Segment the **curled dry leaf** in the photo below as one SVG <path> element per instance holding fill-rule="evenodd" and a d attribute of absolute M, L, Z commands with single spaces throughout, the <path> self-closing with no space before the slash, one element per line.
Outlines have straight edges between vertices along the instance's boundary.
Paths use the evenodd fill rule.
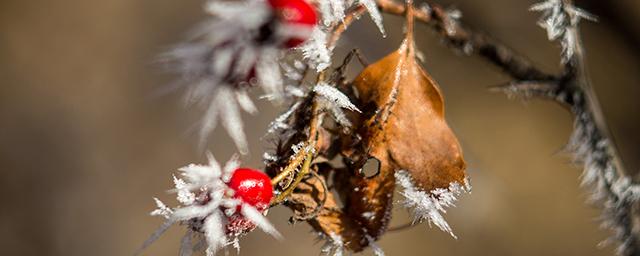
<path fill-rule="evenodd" d="M 460 146 L 454 134 L 445 121 L 443 98 L 436 83 L 422 68 L 416 60 L 412 40 L 408 37 L 398 50 L 366 68 L 352 83 L 358 93 L 358 106 L 363 112 L 355 122 L 358 128 L 357 133 L 344 147 L 343 154 L 351 161 L 353 170 L 360 170 L 368 158 L 375 158 L 381 162 L 378 174 L 373 177 L 367 178 L 362 175 L 351 175 L 347 200 L 347 213 L 364 227 L 368 236 L 376 239 L 385 232 L 390 218 L 396 171 L 405 170 L 412 176 L 414 184 L 418 189 L 428 192 L 438 189 L 448 189 L 452 183 L 465 184 L 465 165 Z"/>
<path fill-rule="evenodd" d="M 444 115 L 444 100 L 438 86 L 416 60 L 413 49 L 413 43 L 405 41 L 400 49 L 364 70 L 353 83 L 358 91 L 360 104 L 369 108 L 360 131 L 365 152 L 381 161 L 383 169 L 386 162 L 390 168 L 408 171 L 421 189 L 429 191 L 439 188 L 446 188 L 453 182 L 464 184 L 466 166 L 462 156 L 461 148 L 453 132 L 447 124 Z"/>
<path fill-rule="evenodd" d="M 329 237 L 338 236 L 343 240 L 345 249 L 357 252 L 363 250 L 367 244 L 364 234 L 358 223 L 344 212 L 344 208 L 340 205 L 339 200 L 332 192 L 325 190 L 320 179 L 310 178 L 299 184 L 296 190 L 286 204 L 294 211 L 294 215 L 305 215 L 317 208 L 324 199 L 324 203 L 314 218 L 310 218 L 307 222 L 317 231 Z M 343 173 L 348 171 L 343 169 L 334 170 L 329 164 L 318 164 L 317 166 L 320 178 L 326 180 L 330 172 Z"/>
<path fill-rule="evenodd" d="M 319 126 L 316 148 L 317 157 L 330 160 L 335 156 L 333 148 L 343 156 L 346 168 L 335 167 L 331 161 L 315 161 L 313 168 L 318 175 L 314 178 L 310 176 L 298 185 L 285 204 L 294 211 L 294 219 L 305 220 L 316 230 L 332 240 L 339 239 L 339 246 L 351 251 L 359 252 L 380 238 L 386 231 L 390 220 L 397 172 L 408 173 L 411 177 L 401 185 L 410 188 L 412 198 L 417 200 L 408 205 L 415 205 L 424 211 L 417 219 L 427 219 L 446 231 L 450 229 L 440 214 L 442 207 L 450 205 L 459 191 L 452 184 L 465 184 L 465 165 L 459 143 L 444 119 L 444 102 L 437 85 L 418 63 L 416 59 L 411 32 L 398 50 L 375 63 L 366 67 L 349 88 L 341 88 L 342 92 L 348 95 L 362 113 L 349 113 L 349 121 L 354 125 L 346 133 L 332 132 L 327 127 Z M 365 176 L 360 171 L 370 158 L 379 160 L 379 169 L 377 173 Z M 308 139 L 304 132 L 285 140 L 283 145 L 290 145 L 294 142 Z M 331 182 L 336 194 L 326 190 L 325 181 Z M 282 167 L 287 162 L 271 165 L 272 172 Z M 297 111 L 302 120 L 309 114 L 304 111 Z M 283 151 L 277 154 L 288 160 L 288 153 Z"/>

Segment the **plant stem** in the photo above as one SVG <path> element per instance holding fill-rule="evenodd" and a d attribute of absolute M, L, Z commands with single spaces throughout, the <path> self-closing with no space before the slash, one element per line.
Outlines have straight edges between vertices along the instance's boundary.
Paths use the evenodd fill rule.
<path fill-rule="evenodd" d="M 271 180 L 272 187 L 273 186 L 275 186 L 283 180 L 293 172 L 302 163 L 305 158 L 306 154 L 304 154 L 305 150 L 300 150 L 291 160 L 287 166 L 275 177 Z M 302 148 L 306 148 L 309 145 L 305 144 Z"/>
<path fill-rule="evenodd" d="M 271 204 L 273 205 L 278 204 L 283 202 L 288 197 L 292 194 L 296 187 L 310 171 L 310 168 L 313 157 L 313 153 L 314 152 L 310 151 L 305 155 L 305 159 L 302 167 L 299 173 L 297 174 L 295 179 L 290 186 L 288 186 L 286 190 L 281 193 L 274 199 L 274 203 Z"/>
<path fill-rule="evenodd" d="M 315 153 L 318 149 L 316 148 L 318 136 L 318 130 L 324 115 L 321 113 L 319 104 L 314 94 L 311 110 L 312 116 L 309 123 L 309 132 L 308 139 L 302 152 L 306 152 L 306 154 L 300 154 L 292 159 L 284 169 L 275 177 L 271 181 L 272 185 L 276 185 L 286 177 L 296 170 L 303 158 L 305 160 L 300 171 L 295 176 L 293 182 L 286 187 L 284 191 L 277 196 L 273 201 L 271 207 L 281 203 L 291 195 L 297 186 L 310 171 L 311 164 Z M 327 48 L 332 50 L 339 39 L 348 26 L 367 10 L 363 5 L 358 5 L 346 13 L 343 22 L 333 26 L 332 32 L 327 41 Z M 319 73 L 316 80 L 316 84 L 325 81 L 327 68 Z M 306 149 L 310 145 L 314 146 L 313 150 Z"/>

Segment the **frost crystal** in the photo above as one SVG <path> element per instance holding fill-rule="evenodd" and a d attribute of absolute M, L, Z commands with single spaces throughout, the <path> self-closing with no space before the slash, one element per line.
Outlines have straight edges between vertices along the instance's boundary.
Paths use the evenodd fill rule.
<path fill-rule="evenodd" d="M 311 152 L 315 150 L 313 146 L 309 145 L 304 145 L 307 144 L 303 141 L 302 141 L 297 144 L 292 145 L 291 148 L 294 153 L 294 155 L 301 151 L 302 150 L 304 150 L 305 153 L 307 153 Z"/>
<path fill-rule="evenodd" d="M 172 210 L 168 207 L 161 201 L 155 197 L 153 198 L 157 206 L 157 209 L 151 212 L 150 215 L 155 216 L 162 216 L 166 218 L 168 220 L 173 213 L 173 210 Z"/>
<path fill-rule="evenodd" d="M 263 155 L 263 159 L 265 163 L 277 162 L 276 161 L 278 160 L 278 156 L 274 154 L 271 154 L 267 152 L 264 152 Z"/>
<path fill-rule="evenodd" d="M 462 17 L 462 13 L 460 10 L 453 8 L 447 8 L 446 12 L 448 19 L 446 19 L 444 23 L 444 27 L 446 32 L 448 36 L 453 36 L 458 32 L 457 29 L 459 25 L 459 22 Z"/>
<path fill-rule="evenodd" d="M 344 19 L 345 15 L 345 8 L 346 4 L 345 4 L 344 0 L 318 0 L 319 9 L 322 17 L 323 25 L 328 26 L 335 23 L 340 22 Z"/>
<path fill-rule="evenodd" d="M 594 202 L 602 202 L 603 208 L 603 214 L 602 218 L 604 227 L 611 228 L 614 232 L 614 238 L 620 241 L 617 251 L 617 255 L 631 255 L 634 248 L 635 238 L 631 225 L 630 227 L 632 207 L 640 200 L 640 186 L 633 183 L 629 177 L 619 175 L 619 171 L 612 154 L 609 140 L 602 136 L 596 126 L 592 116 L 579 107 L 573 110 L 576 114 L 573 134 L 569 143 L 568 147 L 574 154 L 575 162 L 583 165 L 582 184 L 592 186 L 593 192 L 590 199 Z M 582 101 L 579 95 L 574 95 L 575 100 Z M 607 242 L 612 242 L 611 237 Z"/>
<path fill-rule="evenodd" d="M 347 127 L 351 126 L 351 124 L 341 109 L 347 109 L 352 111 L 361 112 L 349 99 L 348 97 L 336 88 L 325 83 L 320 83 L 314 87 L 313 91 L 319 96 L 320 103 L 323 108 L 329 110 L 332 114 L 336 121 L 342 125 Z"/>
<path fill-rule="evenodd" d="M 286 63 L 281 63 L 281 67 L 284 72 L 284 76 L 289 80 L 294 81 L 299 81 L 303 79 L 303 75 L 304 75 L 301 71 L 307 66 L 301 63 L 301 62 L 296 60 L 295 64 L 292 66 Z M 301 64 L 303 65 L 299 68 L 297 67 Z"/>
<path fill-rule="evenodd" d="M 326 240 L 325 244 L 322 246 L 321 251 L 322 255 L 333 256 L 343 256 L 345 251 L 344 244 L 341 237 L 340 236 L 333 233 L 331 233 L 327 235 L 329 236 L 323 235 L 322 235 Z"/>
<path fill-rule="evenodd" d="M 286 122 L 299 107 L 302 104 L 299 102 L 297 102 L 291 106 L 288 110 L 279 116 L 273 121 L 270 124 L 268 128 L 267 134 L 272 134 L 280 130 L 289 128 L 289 124 Z"/>
<path fill-rule="evenodd" d="M 177 191 L 177 199 L 180 203 L 184 205 L 188 205 L 192 204 L 195 200 L 195 193 L 191 192 L 184 181 L 183 180 L 178 178 L 174 175 L 173 177 L 175 188 Z"/>
<path fill-rule="evenodd" d="M 449 225 L 441 214 L 446 213 L 446 208 L 453 206 L 455 201 L 457 200 L 457 196 L 464 192 L 468 192 L 469 187 L 466 183 L 464 187 L 457 182 L 451 183 L 448 188 L 438 188 L 428 192 L 422 191 L 414 185 L 411 177 L 409 173 L 405 171 L 399 171 L 394 174 L 396 179 L 397 184 L 403 188 L 402 194 L 405 198 L 403 202 L 403 206 L 413 210 L 414 216 L 414 222 L 420 222 L 426 220 L 431 224 L 432 223 L 442 230 L 448 233 L 455 238 L 457 238 L 453 233 Z"/>
<path fill-rule="evenodd" d="M 372 237 L 368 235 L 365 235 L 366 240 L 367 238 L 368 243 L 372 250 L 374 254 L 374 256 L 384 256 L 385 254 L 381 247 L 380 247 L 377 245 Z"/>
<path fill-rule="evenodd" d="M 266 233 L 267 233 L 278 239 L 282 239 L 282 236 L 264 216 L 262 213 L 255 208 L 247 204 L 242 204 L 241 211 L 243 216 L 249 219 Z"/>
<path fill-rule="evenodd" d="M 371 18 L 374 22 L 383 36 L 384 37 L 386 37 L 386 33 L 383 24 L 382 16 L 379 11 L 376 3 L 375 0 L 359 0 L 359 3 L 363 5 L 367 10 L 369 13 Z"/>
<path fill-rule="evenodd" d="M 541 27 L 547 30 L 548 39 L 552 41 L 560 40 L 563 52 L 563 62 L 568 62 L 573 56 L 576 50 L 576 34 L 570 30 L 576 28 L 581 18 L 593 21 L 597 21 L 597 18 L 585 11 L 570 4 L 566 3 L 562 0 L 549 0 L 534 5 L 529 9 L 532 11 L 539 11 L 543 12 L 543 16 L 538 23 Z"/>
<path fill-rule="evenodd" d="M 219 119 L 221 120 L 223 126 L 238 148 L 240 152 L 244 154 L 248 153 L 248 145 L 244 131 L 243 124 L 238 106 L 240 104 L 237 99 L 237 91 L 230 87 L 219 87 L 214 91 L 207 95 L 199 95 L 196 97 L 205 98 L 210 98 L 210 102 L 208 107 L 201 122 L 201 127 L 199 135 L 200 141 L 200 148 L 204 149 L 206 139 L 210 133 L 217 125 Z"/>
<path fill-rule="evenodd" d="M 238 158 L 234 157 L 221 167 L 212 155 L 208 154 L 209 161 L 207 165 L 192 164 L 179 169 L 181 178 L 174 177 L 175 188 L 172 192 L 177 192 L 177 199 L 182 205 L 172 210 L 159 200 L 154 198 L 158 208 L 150 214 L 163 216 L 169 220 L 144 243 L 143 248 L 149 245 L 153 242 L 174 223 L 179 223 L 190 226 L 182 242 L 181 255 L 190 255 L 197 245 L 193 245 L 191 239 L 193 230 L 203 234 L 207 245 L 206 254 L 212 256 L 221 248 L 228 245 L 238 246 L 238 237 L 254 228 L 229 228 L 228 225 L 232 219 L 246 218 L 246 220 L 276 238 L 281 238 L 280 234 L 263 215 L 267 212 L 261 212 L 254 207 L 233 197 L 234 191 L 226 185 L 235 169 L 239 166 Z M 239 205 L 241 213 L 234 212 Z"/>
<path fill-rule="evenodd" d="M 314 68 L 319 72 L 329 67 L 331 63 L 331 50 L 327 48 L 326 43 L 327 37 L 325 32 L 320 28 L 316 27 L 313 31 L 311 36 L 300 48 L 302 52 L 303 57 L 308 61 L 310 66 Z"/>
<path fill-rule="evenodd" d="M 163 58 L 172 70 L 182 74 L 182 83 L 186 88 L 186 99 L 187 105 L 197 104 L 205 113 L 200 125 L 199 136 L 201 149 L 203 149 L 208 135 L 217 127 L 219 119 L 242 154 L 249 153 L 240 113 L 240 109 L 250 113 L 256 113 L 257 109 L 247 94 L 246 88 L 256 84 L 262 87 L 265 92 L 274 96 L 273 100 L 279 100 L 283 90 L 280 69 L 278 63 L 282 50 L 273 44 L 255 44 L 255 33 L 268 21 L 272 14 L 270 8 L 264 1 L 256 0 L 235 2 L 227 2 L 209 1 L 204 8 L 212 17 L 191 33 L 190 40 L 179 45 L 165 54 Z"/>
<path fill-rule="evenodd" d="M 360 112 L 360 110 L 350 101 L 348 97 L 336 88 L 325 83 L 320 83 L 314 87 L 313 91 L 330 102 L 337 107 L 342 108 L 348 109 L 353 111 Z"/>
<path fill-rule="evenodd" d="M 377 5 L 374 0 L 359 0 L 355 1 L 335 0 L 318 0 L 318 7 L 322 17 L 322 22 L 325 27 L 329 27 L 343 21 L 345 17 L 345 10 L 350 7 L 357 3 L 365 7 L 369 13 L 372 19 L 376 25 L 383 36 L 386 37 L 386 35 L 383 24 L 382 20 L 382 16 L 379 11 Z"/>

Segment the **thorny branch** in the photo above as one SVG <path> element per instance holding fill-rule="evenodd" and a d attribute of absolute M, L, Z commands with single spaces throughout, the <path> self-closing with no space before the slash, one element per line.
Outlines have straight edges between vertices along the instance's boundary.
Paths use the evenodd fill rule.
<path fill-rule="evenodd" d="M 584 53 L 577 23 L 572 21 L 566 28 L 567 36 L 573 39 L 567 47 L 573 47 L 573 53 L 564 61 L 560 75 L 546 73 L 537 68 L 525 57 L 485 34 L 473 31 L 463 26 L 442 7 L 431 3 L 427 8 L 417 9 L 414 17 L 435 29 L 450 46 L 467 54 L 475 53 L 497 66 L 514 79 L 510 84 L 496 89 L 509 95 L 530 98 L 535 97 L 554 101 L 566 107 L 575 115 L 575 130 L 569 145 L 575 156 L 577 162 L 584 164 L 584 178 L 583 183 L 595 186 L 593 199 L 602 203 L 604 225 L 614 230 L 614 238 L 619 241 L 618 254 L 623 255 L 640 255 L 640 231 L 634 227 L 640 224 L 637 212 L 638 193 L 640 186 L 633 182 L 632 174 L 625 171 L 617 151 L 586 71 Z M 390 14 L 401 15 L 405 14 L 405 6 L 390 0 L 377 0 L 380 11 Z M 578 18 L 579 14 L 573 6 L 571 0 L 563 0 L 554 2 L 565 10 L 571 20 Z"/>

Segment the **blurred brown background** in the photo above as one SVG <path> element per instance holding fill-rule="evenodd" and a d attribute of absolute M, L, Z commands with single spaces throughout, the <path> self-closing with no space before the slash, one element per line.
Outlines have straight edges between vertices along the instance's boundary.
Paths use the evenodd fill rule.
<path fill-rule="evenodd" d="M 179 94 L 152 98 L 154 91 L 171 81 L 171 77 L 152 64 L 154 57 L 184 36 L 184 32 L 202 18 L 201 0 L 79 0 L 33 1 L 2 0 L 0 6 L 0 255 L 130 255 L 161 223 L 161 219 L 147 216 L 154 207 L 153 195 L 172 202 L 164 191 L 172 185 L 170 177 L 177 167 L 204 160 L 195 150 L 195 139 L 186 132 L 198 116 L 182 108 Z M 535 101 L 524 103 L 509 100 L 502 95 L 489 93 L 485 88 L 506 82 L 508 78 L 479 58 L 458 56 L 445 48 L 425 26 L 419 26 L 419 45 L 426 57 L 425 66 L 440 83 L 447 99 L 447 118 L 463 143 L 474 190 L 449 211 L 447 218 L 460 239 L 456 240 L 425 223 L 408 231 L 387 234 L 379 243 L 389 255 L 612 255 L 613 247 L 596 247 L 609 233 L 598 228 L 598 210 L 584 204 L 586 192 L 578 187 L 580 170 L 571 166 L 567 157 L 557 154 L 569 137 L 572 125 L 569 113 L 552 103 Z M 633 171 L 640 168 L 640 100 L 640 4 L 635 0 L 604 1 L 576 1 L 600 17 L 600 23 L 584 23 L 583 28 L 593 82 L 627 166 Z M 451 0 L 439 2 L 446 5 L 453 4 L 464 13 L 464 20 L 478 29 L 489 32 L 527 55 L 546 70 L 557 70 L 558 46 L 547 42 L 545 32 L 534 25 L 538 14 L 527 12 L 530 0 Z M 278 207 L 269 216 L 287 239 L 279 243 L 261 232 L 254 232 L 242 241 L 242 255 L 318 255 L 320 246 L 306 224 L 290 226 L 285 222 L 290 211 Z M 368 17 L 362 17 L 342 43 L 343 50 L 356 46 L 362 49 L 369 60 L 381 58 L 400 42 L 401 19 L 386 16 L 387 39 L 381 39 Z M 259 140 L 266 126 L 279 110 L 260 100 L 261 115 L 246 118 L 252 154 L 244 159 L 245 165 L 261 167 L 261 153 L 269 143 Z M 144 255 L 176 255 L 182 228 L 175 227 L 147 251 Z M 209 147 L 220 160 L 226 160 L 235 150 L 224 132 L 217 130 Z M 392 226 L 408 221 L 406 211 L 398 209 Z"/>

